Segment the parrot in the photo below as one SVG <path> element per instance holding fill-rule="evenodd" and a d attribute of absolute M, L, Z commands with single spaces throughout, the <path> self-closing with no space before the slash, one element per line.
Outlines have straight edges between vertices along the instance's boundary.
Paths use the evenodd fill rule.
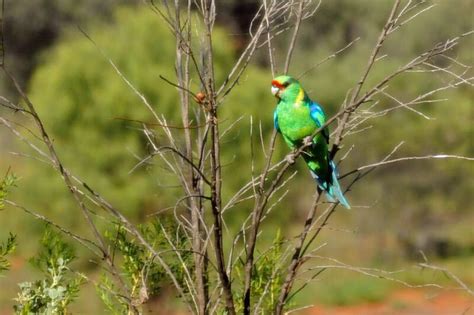
<path fill-rule="evenodd" d="M 327 126 L 320 132 L 313 136 L 314 133 L 326 123 L 326 117 L 324 112 L 319 104 L 311 100 L 299 82 L 299 81 L 288 75 L 281 75 L 274 78 L 271 83 L 271 92 L 277 99 L 277 104 L 274 113 L 274 127 L 277 132 L 281 134 L 284 140 L 291 150 L 295 150 L 304 145 L 308 145 L 301 154 L 320 190 L 324 191 L 329 202 L 336 202 L 336 200 L 349 210 L 350 206 L 342 192 L 338 180 L 338 172 L 335 163 L 330 158 L 328 149 L 329 143 L 329 130 Z M 291 154 L 286 158 L 290 164 L 294 163 L 294 158 Z"/>

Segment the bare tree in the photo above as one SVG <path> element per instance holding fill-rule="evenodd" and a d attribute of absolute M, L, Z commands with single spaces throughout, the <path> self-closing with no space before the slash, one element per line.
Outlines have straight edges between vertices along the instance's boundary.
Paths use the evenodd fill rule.
<path fill-rule="evenodd" d="M 335 259 L 321 265 L 313 264 L 301 272 L 305 264 L 320 257 L 313 245 L 338 207 L 338 203 L 326 204 L 316 192 L 301 231 L 295 242 L 288 242 L 260 297 L 254 294 L 252 286 L 258 261 L 256 250 L 263 222 L 273 208 L 278 206 L 277 192 L 284 190 L 293 177 L 288 160 L 273 161 L 277 134 L 275 130 L 268 139 L 261 134 L 261 144 L 266 147 L 264 168 L 255 170 L 252 156 L 252 178 L 227 200 L 223 200 L 222 191 L 223 186 L 221 157 L 222 135 L 219 112 L 246 70 L 257 49 L 268 50 L 268 58 L 272 74 L 289 72 L 301 24 L 316 14 L 321 1 L 303 0 L 262 0 L 250 26 L 248 42 L 223 82 L 217 82 L 214 71 L 213 30 L 216 20 L 216 4 L 214 0 L 160 1 L 144 1 L 169 27 L 171 36 L 176 39 L 175 78 L 162 78 L 178 91 L 183 128 L 176 131 L 168 126 L 165 117 L 157 113 L 146 98 L 126 77 L 116 65 L 90 37 L 93 44 L 148 110 L 166 139 L 158 143 L 146 124 L 142 124 L 143 135 L 153 151 L 137 163 L 137 168 L 155 158 L 161 159 L 176 175 L 184 194 L 176 203 L 174 215 L 178 228 L 184 230 L 191 249 L 180 248 L 171 235 L 164 232 L 172 254 L 181 263 L 185 281 L 180 281 L 160 251 L 143 236 L 139 228 L 130 221 L 119 208 L 109 202 L 87 182 L 72 174 L 58 155 L 51 137 L 33 103 L 2 62 L 2 70 L 8 76 L 23 100 L 19 105 L 1 96 L 1 105 L 13 111 L 17 111 L 35 123 L 34 133 L 39 135 L 44 147 L 38 147 L 23 134 L 27 132 L 1 116 L 0 123 L 11 131 L 17 139 L 29 145 L 36 152 L 37 158 L 51 165 L 62 178 L 94 236 L 91 240 L 75 234 L 45 217 L 12 201 L 7 204 L 20 208 L 41 220 L 51 223 L 102 259 L 120 289 L 115 294 L 125 300 L 130 313 L 141 313 L 140 305 L 147 302 L 146 286 L 138 299 L 127 285 L 113 259 L 110 247 L 96 223 L 89 205 L 106 210 L 110 219 L 121 224 L 129 235 L 142 245 L 163 268 L 190 312 L 198 314 L 229 313 L 262 314 L 269 310 L 264 308 L 263 299 L 271 293 L 270 284 L 279 276 L 282 280 L 271 312 L 281 315 L 288 307 L 289 299 L 327 268 L 339 268 L 396 281 L 400 281 L 384 271 L 352 266 Z M 473 77 L 469 77 L 468 66 L 460 65 L 457 71 L 435 65 L 434 58 L 443 57 L 456 63 L 448 53 L 471 32 L 459 35 L 429 48 L 373 85 L 368 87 L 367 79 L 380 58 L 380 52 L 386 40 L 394 33 L 431 7 L 417 1 L 395 0 L 358 83 L 348 93 L 341 109 L 316 131 L 315 135 L 330 125 L 335 125 L 332 141 L 331 157 L 336 158 L 346 136 L 358 132 L 365 121 L 382 117 L 391 111 L 406 109 L 425 117 L 415 106 L 435 100 L 429 99 L 435 93 L 463 85 L 473 86 Z M 386 88 L 395 77 L 411 71 L 448 73 L 451 80 L 408 101 L 403 101 L 388 93 Z M 435 155 L 391 158 L 400 146 L 396 146 L 384 159 L 359 167 L 339 177 L 351 177 L 345 190 L 349 190 L 361 179 L 378 167 L 407 160 L 451 158 L 473 161 L 473 158 L 454 155 Z M 225 212 L 238 206 L 242 200 L 253 200 L 253 210 L 235 235 L 226 232 Z M 278 63 L 272 42 L 283 33 L 289 31 L 289 38 L 283 66 Z M 377 105 L 381 97 L 391 98 L 397 104 L 391 108 L 378 110 Z M 351 48 L 354 41 L 321 61 L 315 67 Z M 242 283 L 233 274 L 241 261 L 244 266 Z M 299 274 L 309 275 L 299 288 L 294 289 Z M 192 253 L 192 267 L 188 266 L 183 257 L 185 251 Z M 473 293 L 460 279 L 454 276 L 454 281 L 467 291 Z M 295 157 L 301 155 L 307 144 L 290 153 Z M 195 121 L 204 128 L 192 131 L 191 122 Z M 176 211 L 177 205 L 185 205 L 186 213 Z M 425 263 L 424 268 L 440 269 Z M 198 30 L 193 29 L 193 22 L 200 25 Z M 349 158 L 350 150 L 340 161 Z"/>

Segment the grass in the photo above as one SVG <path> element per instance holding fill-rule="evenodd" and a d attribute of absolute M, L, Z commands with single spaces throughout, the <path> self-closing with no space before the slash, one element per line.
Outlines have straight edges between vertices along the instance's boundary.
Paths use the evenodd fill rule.
<path fill-rule="evenodd" d="M 304 304 L 344 305 L 356 304 L 366 302 L 376 302 L 384 299 L 390 293 L 394 286 L 391 282 L 373 278 L 344 270 L 331 270 L 321 274 L 319 279 L 309 285 L 307 289 L 302 291 L 300 295 L 293 301 L 299 305 Z"/>

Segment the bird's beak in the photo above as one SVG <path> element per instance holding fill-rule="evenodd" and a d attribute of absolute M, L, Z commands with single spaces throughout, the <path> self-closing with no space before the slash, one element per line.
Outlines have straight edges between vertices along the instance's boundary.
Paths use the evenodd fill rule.
<path fill-rule="evenodd" d="M 271 87 L 271 92 L 274 96 L 278 96 L 279 90 L 279 88 L 274 86 Z"/>

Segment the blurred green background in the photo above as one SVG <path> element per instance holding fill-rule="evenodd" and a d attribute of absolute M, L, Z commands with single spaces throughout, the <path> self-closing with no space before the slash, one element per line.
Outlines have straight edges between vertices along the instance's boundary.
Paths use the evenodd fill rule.
<path fill-rule="evenodd" d="M 90 183 L 136 222 L 141 222 L 157 211 L 172 206 L 181 193 L 173 176 L 162 169 L 158 163 L 129 172 L 148 151 L 146 140 L 134 120 L 151 121 L 150 114 L 101 54 L 97 46 L 116 63 L 126 77 L 145 95 L 158 113 L 165 116 L 169 124 L 180 124 L 177 91 L 161 79 L 159 74 L 173 81 L 175 40 L 161 19 L 137 1 L 87 0 L 72 2 L 15 0 L 7 1 L 5 11 L 6 64 L 26 88 L 52 136 L 61 157 L 72 172 Z M 339 211 L 332 219 L 320 242 L 329 242 L 320 254 L 363 266 L 375 266 L 393 269 L 422 260 L 420 250 L 431 259 L 448 265 L 468 284 L 474 285 L 474 274 L 468 267 L 474 263 L 474 209 L 472 199 L 474 170 L 471 162 L 456 160 L 423 160 L 400 163 L 380 168 L 355 186 L 347 195 L 354 208 L 351 212 Z M 329 116 L 337 112 L 347 92 L 358 80 L 393 1 L 360 1 L 338 0 L 323 2 L 316 16 L 303 23 L 290 74 L 298 75 L 356 38 L 361 38 L 353 47 L 304 76 L 301 81 L 311 97 L 323 105 Z M 446 101 L 421 105 L 417 108 L 433 119 L 427 120 L 407 110 L 399 110 L 366 124 L 369 129 L 346 138 L 341 157 L 353 144 L 354 148 L 341 167 L 341 173 L 382 159 L 396 144 L 405 141 L 396 157 L 441 153 L 474 156 L 473 133 L 473 89 L 463 86 L 435 96 Z M 257 137 L 259 123 L 267 140 L 272 130 L 275 101 L 269 92 L 271 76 L 265 48 L 258 51 L 249 68 L 222 107 L 222 129 L 230 127 L 236 118 L 242 118 L 226 135 L 223 141 L 224 193 L 225 200 L 250 178 L 250 116 L 254 123 L 254 143 L 257 167 L 264 156 Z M 32 153 L 4 128 L 0 128 L 0 173 L 10 168 L 20 178 L 11 198 L 57 221 L 78 233 L 87 234 L 85 224 L 78 219 L 79 213 L 59 176 L 46 165 L 30 158 L 13 156 L 10 151 Z M 413 21 L 388 40 L 382 53 L 389 56 L 377 64 L 369 80 L 370 84 L 436 43 L 473 29 L 473 0 L 443 1 L 439 0 L 433 9 Z M 12 270 L 0 280 L 0 313 L 9 314 L 17 283 L 34 277 L 35 273 L 24 261 L 34 253 L 44 225 L 16 209 L 8 208 L 0 213 L 0 240 L 10 231 L 18 235 L 19 244 Z M 214 39 L 218 83 L 223 81 L 226 73 L 248 40 L 248 27 L 258 2 L 226 0 L 218 1 L 218 24 Z M 325 273 L 298 302 L 342 304 L 381 299 L 396 285 L 382 281 L 348 273 L 341 276 Z M 278 228 L 289 239 L 297 234 L 312 200 L 313 183 L 301 160 L 294 168 L 298 173 L 288 194 L 269 216 L 263 238 L 272 241 Z M 389 91 L 401 99 L 408 100 L 449 80 L 446 74 L 429 75 L 405 74 L 390 84 Z M 471 36 L 464 39 L 452 54 L 465 64 L 474 65 L 474 42 Z M 281 71 L 288 42 L 288 34 L 275 39 L 277 67 Z M 250 204 L 244 204 L 229 212 L 230 223 L 236 228 L 250 211 Z M 441 277 L 410 271 L 403 276 L 414 282 L 447 281 Z M 16 101 L 19 97 L 2 77 L 0 83 L 1 93 Z M 77 310 L 84 312 L 102 309 L 98 301 L 87 305 L 76 305 Z M 284 143 L 278 140 L 276 158 L 282 158 L 287 151 Z M 0 108 L 0 115 L 22 121 L 20 116 Z M 95 272 L 86 256 L 81 260 L 80 267 Z M 394 104 L 392 100 L 382 98 L 381 109 Z M 96 43 L 97 48 L 78 29 L 84 29 Z M 195 82 L 193 90 L 198 91 L 199 87 Z"/>

